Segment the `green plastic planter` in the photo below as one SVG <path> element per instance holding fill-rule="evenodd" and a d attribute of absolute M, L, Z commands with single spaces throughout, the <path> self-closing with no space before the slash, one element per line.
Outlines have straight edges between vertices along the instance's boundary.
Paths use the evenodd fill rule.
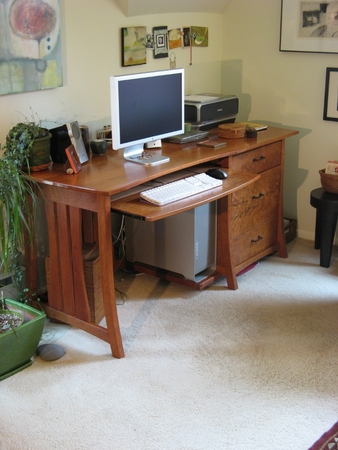
<path fill-rule="evenodd" d="M 45 313 L 20 302 L 9 299 L 5 299 L 9 310 L 17 311 L 24 315 L 24 323 L 15 329 L 0 335 L 0 381 L 28 367 L 33 363 L 32 358 L 40 341 L 44 327 L 46 317 Z"/>
<path fill-rule="evenodd" d="M 40 135 L 34 139 L 33 145 L 30 150 L 29 161 L 30 171 L 39 171 L 46 170 L 51 163 L 51 155 L 50 151 L 52 134 L 48 130 L 44 128 L 40 128 Z M 27 166 L 23 167 L 27 170 Z"/>

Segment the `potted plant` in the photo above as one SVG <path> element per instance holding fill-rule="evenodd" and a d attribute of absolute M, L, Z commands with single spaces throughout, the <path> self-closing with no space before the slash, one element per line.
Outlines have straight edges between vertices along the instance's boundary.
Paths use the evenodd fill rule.
<path fill-rule="evenodd" d="M 45 313 L 20 302 L 10 299 L 1 299 L 0 305 L 0 381 L 28 367 L 33 363 L 32 358 L 41 339 L 45 321 Z"/>
<path fill-rule="evenodd" d="M 4 314 L 12 310 L 23 313 L 24 322 L 16 328 L 10 320 L 10 328 L 0 333 L 0 380 L 15 373 L 31 364 L 31 359 L 41 338 L 46 314 L 27 305 L 27 291 L 24 287 L 24 274 L 22 266 L 22 253 L 24 246 L 24 238 L 33 239 L 34 223 L 34 211 L 37 198 L 34 184 L 29 178 L 29 150 L 35 137 L 34 125 L 32 133 L 29 133 L 27 128 L 13 127 L 17 130 L 7 136 L 3 156 L 0 160 L 0 270 L 12 277 L 14 286 L 18 289 L 18 300 L 8 299 L 1 301 L 0 308 L 5 309 Z M 28 173 L 22 170 L 23 165 L 28 167 Z"/>
<path fill-rule="evenodd" d="M 24 166 L 28 167 L 31 171 L 37 171 L 47 169 L 51 162 L 50 149 L 50 140 L 52 136 L 48 129 L 41 127 L 40 120 L 37 124 L 33 119 L 30 123 L 26 117 L 25 122 L 19 122 L 10 130 L 6 138 L 5 151 L 16 164 L 20 168 Z"/>

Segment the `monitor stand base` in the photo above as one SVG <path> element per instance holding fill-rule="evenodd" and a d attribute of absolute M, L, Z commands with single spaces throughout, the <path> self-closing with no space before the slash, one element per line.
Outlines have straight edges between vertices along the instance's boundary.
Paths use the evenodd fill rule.
<path fill-rule="evenodd" d="M 151 153 L 145 152 L 142 144 L 142 147 L 138 146 L 131 147 L 124 149 L 124 158 L 128 161 L 149 166 L 161 164 L 170 161 L 170 158 L 167 156 L 158 155 Z"/>

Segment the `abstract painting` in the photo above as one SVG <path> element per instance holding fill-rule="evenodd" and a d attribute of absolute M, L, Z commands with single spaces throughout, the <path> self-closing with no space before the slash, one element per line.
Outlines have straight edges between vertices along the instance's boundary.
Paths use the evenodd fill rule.
<path fill-rule="evenodd" d="M 122 28 L 122 67 L 146 64 L 146 46 L 147 38 L 146 27 L 142 26 L 137 27 L 126 27 Z"/>
<path fill-rule="evenodd" d="M 191 42 L 192 46 L 207 47 L 208 47 L 208 27 L 192 26 L 191 29 Z"/>
<path fill-rule="evenodd" d="M 59 0 L 0 0 L 0 80 L 0 95 L 40 90 L 63 86 L 62 61 L 60 34 L 60 11 Z"/>

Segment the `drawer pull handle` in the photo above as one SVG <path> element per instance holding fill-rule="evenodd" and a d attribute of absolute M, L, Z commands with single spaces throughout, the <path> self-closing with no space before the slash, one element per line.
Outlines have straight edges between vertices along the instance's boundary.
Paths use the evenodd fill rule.
<path fill-rule="evenodd" d="M 257 239 L 251 239 L 251 243 L 255 243 L 258 242 L 263 239 L 263 237 L 259 235 Z"/>
<path fill-rule="evenodd" d="M 262 155 L 258 158 L 253 158 L 253 162 L 257 162 L 265 159 L 265 156 Z"/>
<path fill-rule="evenodd" d="M 258 199 L 264 197 L 264 195 L 261 191 L 258 196 L 254 196 L 253 194 L 252 199 Z"/>

